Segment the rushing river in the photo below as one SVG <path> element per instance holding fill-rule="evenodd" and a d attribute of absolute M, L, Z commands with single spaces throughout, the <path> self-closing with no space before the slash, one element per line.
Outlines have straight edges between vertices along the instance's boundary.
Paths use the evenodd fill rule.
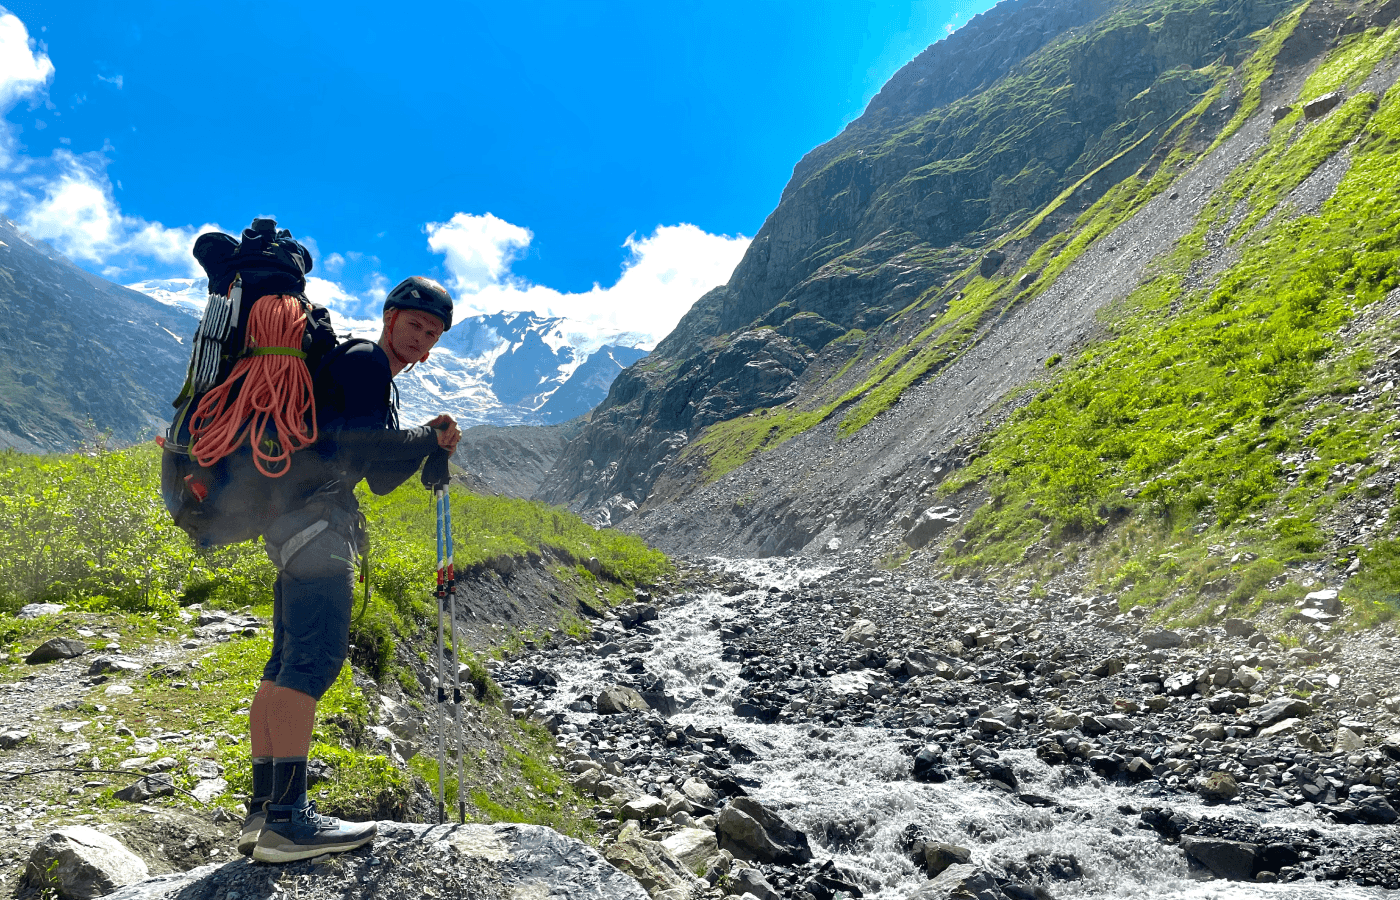
<path fill-rule="evenodd" d="M 1003 751 L 1003 758 L 1014 765 L 1023 791 L 1053 799 L 1054 807 L 1032 808 L 1008 795 L 956 777 L 940 785 L 911 781 L 909 757 L 899 749 L 910 740 L 901 732 L 879 727 L 820 727 L 810 724 L 763 724 L 736 717 L 731 709 L 740 685 L 740 663 L 723 660 L 719 624 L 733 619 L 738 601 L 759 602 L 757 620 L 782 618 L 792 592 L 815 584 L 832 571 L 780 560 L 723 562 L 726 567 L 763 587 L 736 598 L 712 591 L 681 599 L 662 608 L 650 652 L 643 654 L 647 672 L 661 676 L 682 707 L 671 722 L 719 728 L 757 753 L 757 759 L 734 765 L 734 772 L 760 783 L 748 792 L 812 836 L 813 851 L 880 888 L 865 895 L 883 900 L 903 900 L 928 880 L 898 844 L 907 826 L 919 826 L 935 839 L 971 848 L 973 863 L 988 864 L 1025 859 L 1032 854 L 1073 856 L 1083 869 L 1083 879 L 1051 883 L 1050 890 L 1057 897 L 1306 900 L 1395 897 L 1394 892 L 1337 882 L 1247 883 L 1210 879 L 1190 870 L 1180 849 L 1139 826 L 1135 811 L 1151 799 L 1093 777 L 1071 784 L 1072 768 L 1047 766 L 1030 751 Z M 584 654 L 552 666 L 560 687 L 545 707 L 584 727 L 594 715 L 564 709 L 569 700 L 597 689 L 599 674 L 595 657 Z M 1375 838 L 1377 829 L 1332 824 L 1298 808 L 1258 812 L 1235 806 L 1228 815 L 1346 839 Z M 834 848 L 817 839 L 829 823 L 855 823 L 856 838 Z M 1168 802 L 1181 812 L 1207 813 L 1190 795 L 1173 795 Z M 835 689 L 856 678 L 844 672 L 833 677 Z"/>

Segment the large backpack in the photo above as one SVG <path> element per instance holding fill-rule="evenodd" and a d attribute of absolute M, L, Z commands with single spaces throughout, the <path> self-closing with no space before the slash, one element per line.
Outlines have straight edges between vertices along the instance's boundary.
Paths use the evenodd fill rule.
<path fill-rule="evenodd" d="M 310 374 L 338 342 L 327 309 L 311 304 L 305 296 L 305 275 L 313 268 L 310 252 L 272 219 L 258 218 L 237 238 L 218 232 L 200 235 L 192 251 L 209 277 L 209 298 L 194 337 L 186 381 L 174 402 L 175 414 L 163 440 L 161 491 L 165 505 L 174 520 L 200 548 L 220 547 L 259 536 L 271 521 L 288 510 L 289 491 L 276 489 L 305 456 L 295 453 L 315 440 L 315 411 Z"/>

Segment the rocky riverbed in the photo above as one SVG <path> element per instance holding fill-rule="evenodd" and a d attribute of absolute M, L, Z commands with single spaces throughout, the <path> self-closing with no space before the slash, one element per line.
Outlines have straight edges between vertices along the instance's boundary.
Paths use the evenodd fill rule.
<path fill-rule="evenodd" d="M 1265 634 L 1242 620 L 1176 632 L 1120 612 L 1113 598 L 1025 594 L 872 569 L 852 555 L 818 566 L 809 561 L 717 561 L 716 588 L 623 609 L 588 639 L 536 650 L 495 670 L 518 716 L 542 717 L 557 734 L 578 788 L 597 798 L 607 858 L 641 879 L 655 898 L 749 893 L 758 898 L 945 897 L 961 890 L 985 900 L 1031 897 L 1378 897 L 1400 887 L 1400 666 L 1394 632 L 1340 635 L 1334 593 L 1317 590 L 1288 634 Z"/>

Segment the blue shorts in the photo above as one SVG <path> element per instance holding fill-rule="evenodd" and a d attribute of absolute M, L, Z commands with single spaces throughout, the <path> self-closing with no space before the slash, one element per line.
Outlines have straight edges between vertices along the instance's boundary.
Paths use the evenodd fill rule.
<path fill-rule="evenodd" d="M 262 678 L 319 699 L 337 678 L 347 656 L 359 543 L 358 514 L 334 505 L 315 504 L 277 519 L 264 533 L 265 548 L 279 571 L 274 585 L 273 648 Z"/>

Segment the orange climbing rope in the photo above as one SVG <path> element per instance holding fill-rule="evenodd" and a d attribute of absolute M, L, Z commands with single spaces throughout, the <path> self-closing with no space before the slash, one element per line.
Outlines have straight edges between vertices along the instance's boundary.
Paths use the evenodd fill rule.
<path fill-rule="evenodd" d="M 191 454 L 199 465 L 207 468 L 235 451 L 247 438 L 258 470 L 267 477 L 278 477 L 288 471 L 291 454 L 317 441 L 312 381 L 302 349 L 306 315 L 300 300 L 290 295 L 268 295 L 260 297 L 249 312 L 244 358 L 239 359 L 227 379 L 203 397 L 191 418 L 190 431 L 193 438 Z"/>

